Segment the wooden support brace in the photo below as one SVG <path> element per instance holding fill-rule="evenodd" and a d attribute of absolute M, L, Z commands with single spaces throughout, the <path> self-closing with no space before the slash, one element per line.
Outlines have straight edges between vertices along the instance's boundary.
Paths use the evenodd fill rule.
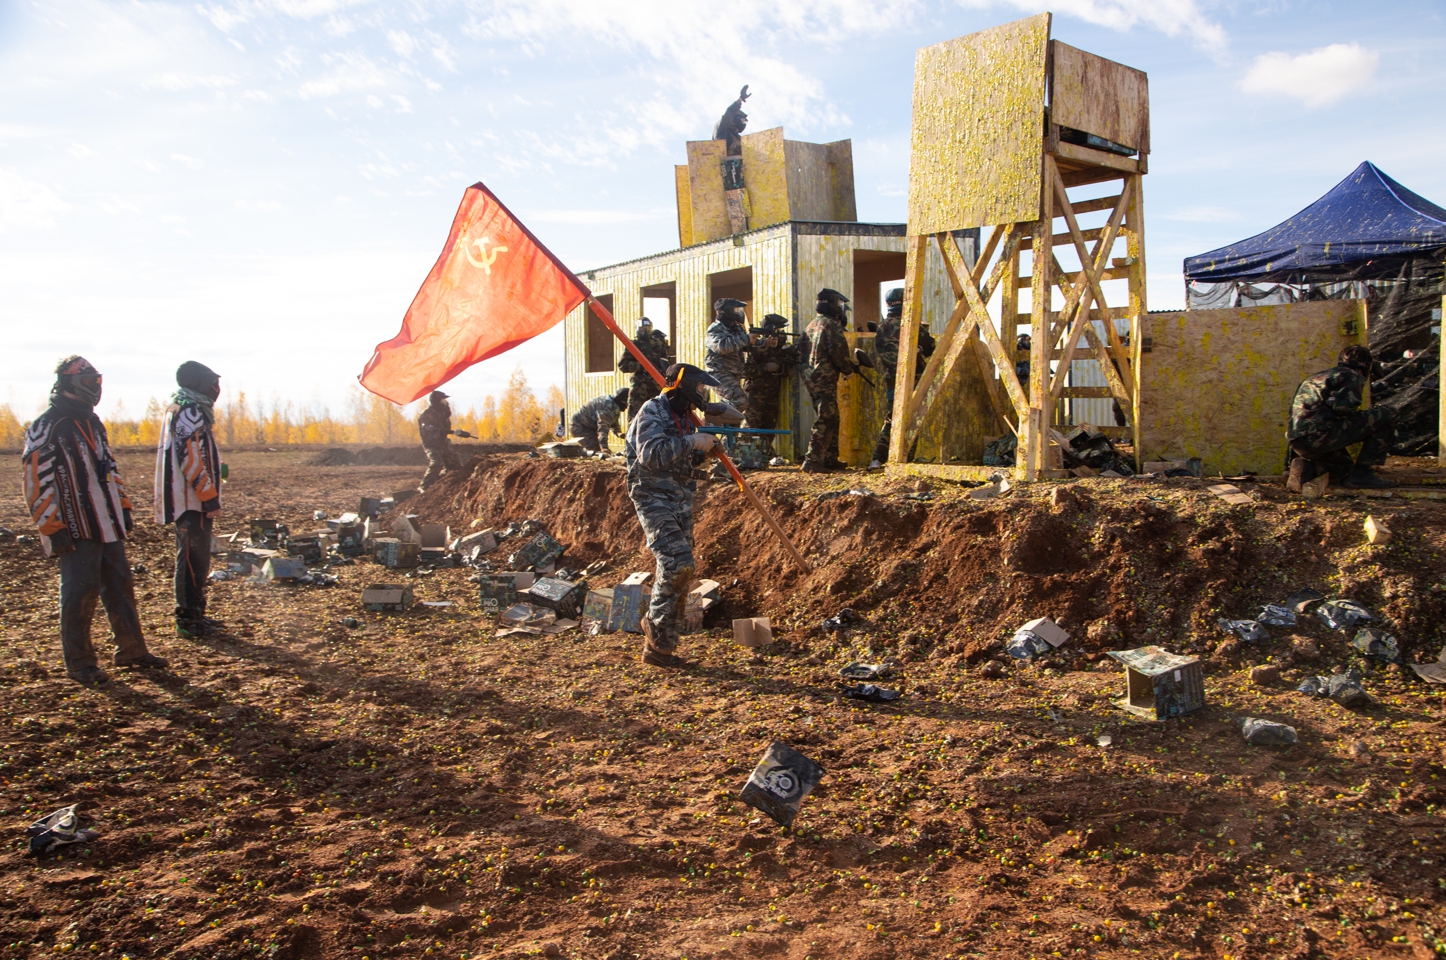
<path fill-rule="evenodd" d="M 891 431 L 889 458 L 892 463 L 905 463 L 913 438 L 906 438 L 906 430 L 902 427 L 908 422 L 908 413 L 914 392 L 914 376 L 922 312 L 923 283 L 928 241 L 927 236 L 912 236 L 907 239 L 904 307 L 901 324 L 898 360 L 896 369 L 894 406 L 891 416 L 893 427 Z"/>

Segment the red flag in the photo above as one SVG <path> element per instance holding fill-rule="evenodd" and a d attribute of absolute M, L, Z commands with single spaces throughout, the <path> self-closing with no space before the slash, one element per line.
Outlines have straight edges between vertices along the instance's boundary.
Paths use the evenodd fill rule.
<path fill-rule="evenodd" d="M 479 182 L 466 190 L 442 253 L 409 307 L 398 336 L 378 346 L 359 379 L 365 389 L 399 404 L 413 402 L 474 364 L 504 352 L 553 327 L 585 299 L 589 291 Z"/>

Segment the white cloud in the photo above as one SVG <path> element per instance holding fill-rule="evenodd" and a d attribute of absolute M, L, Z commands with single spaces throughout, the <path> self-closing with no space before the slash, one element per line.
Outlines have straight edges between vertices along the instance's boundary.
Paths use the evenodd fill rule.
<path fill-rule="evenodd" d="M 257 213 L 269 213 L 278 212 L 284 209 L 284 205 L 277 201 L 271 200 L 258 201 L 239 199 L 232 201 L 235 208 L 244 212 Z"/>
<path fill-rule="evenodd" d="M 378 89 L 387 86 L 387 77 L 382 68 L 364 54 L 352 52 L 337 54 L 329 54 L 322 57 L 323 63 L 331 68 L 330 75 L 305 82 L 298 88 L 298 95 L 303 99 L 327 97 L 346 92 Z"/>
<path fill-rule="evenodd" d="M 368 94 L 365 101 L 368 106 L 373 109 L 380 109 L 384 106 L 382 100 L 374 94 Z"/>
<path fill-rule="evenodd" d="M 213 89 L 219 89 L 236 85 L 237 81 L 232 77 L 212 74 L 203 76 L 174 73 L 167 73 L 150 77 L 141 83 L 142 89 L 156 89 L 174 91 L 182 91 L 201 87 Z"/>
<path fill-rule="evenodd" d="M 406 113 L 413 113 L 413 107 L 410 101 L 404 96 L 393 94 L 390 98 L 398 105 L 397 112 Z"/>
<path fill-rule="evenodd" d="M 672 211 L 655 211 L 595 210 L 578 209 L 574 210 L 555 210 L 529 211 L 525 218 L 528 222 L 578 224 L 611 224 L 671 219 L 674 215 Z"/>
<path fill-rule="evenodd" d="M 1257 57 L 1239 85 L 1244 92 L 1259 94 L 1279 94 L 1299 101 L 1309 108 L 1316 108 L 1333 104 L 1368 83 L 1374 75 L 1379 62 L 1379 54 L 1364 48 L 1356 41 L 1349 44 L 1334 44 L 1294 56 L 1281 52 L 1271 52 Z"/>
<path fill-rule="evenodd" d="M 181 153 L 173 153 L 170 158 L 192 169 L 199 169 L 203 167 L 205 163 L 201 160 Z"/>
<path fill-rule="evenodd" d="M 0 231 L 15 229 L 49 228 L 54 226 L 56 219 L 70 207 L 44 184 L 26 179 L 19 174 L 0 168 Z"/>
<path fill-rule="evenodd" d="M 408 58 L 416 48 L 416 42 L 405 30 L 391 30 L 386 33 L 389 44 L 396 53 Z"/>
<path fill-rule="evenodd" d="M 1051 11 L 1119 31 L 1128 31 L 1138 24 L 1156 29 L 1171 37 L 1189 36 L 1197 46 L 1210 50 L 1222 50 L 1229 40 L 1223 27 L 1205 15 L 1196 0 L 958 0 L 963 7 L 979 9 L 1005 4 L 1030 13 Z"/>

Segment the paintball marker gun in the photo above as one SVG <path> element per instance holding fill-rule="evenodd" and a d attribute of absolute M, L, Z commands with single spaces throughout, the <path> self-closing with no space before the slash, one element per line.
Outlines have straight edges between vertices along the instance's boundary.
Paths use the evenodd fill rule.
<path fill-rule="evenodd" d="M 760 337 L 776 337 L 782 339 L 801 337 L 801 334 L 776 328 L 760 327 L 749 327 L 748 330 L 751 335 L 756 335 Z"/>
<path fill-rule="evenodd" d="M 464 430 L 453 430 L 451 434 L 459 438 L 478 439 L 475 436 Z"/>
<path fill-rule="evenodd" d="M 863 368 L 874 369 L 874 364 L 869 354 L 859 348 L 855 348 L 853 352 L 853 357 L 856 367 L 855 372 L 872 388 L 877 389 L 877 385 L 875 381 L 867 375 L 863 373 Z"/>

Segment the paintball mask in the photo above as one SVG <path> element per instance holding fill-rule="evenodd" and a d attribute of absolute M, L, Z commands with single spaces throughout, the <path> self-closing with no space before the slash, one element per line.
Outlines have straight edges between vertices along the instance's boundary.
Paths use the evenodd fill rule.
<path fill-rule="evenodd" d="M 178 386 L 210 397 L 213 402 L 220 396 L 219 375 L 208 367 L 196 361 L 187 361 L 177 369 L 176 378 Z"/>
<path fill-rule="evenodd" d="M 56 368 L 57 380 L 54 390 L 56 394 L 68 394 L 83 401 L 93 407 L 99 403 L 102 395 L 102 376 L 97 369 L 84 358 L 78 355 L 73 355 L 61 361 Z"/>
<path fill-rule="evenodd" d="M 734 298 L 722 298 L 714 303 L 715 318 L 740 326 L 746 319 L 745 302 Z"/>
<path fill-rule="evenodd" d="M 649 317 L 642 317 L 639 322 L 636 333 L 633 339 L 636 341 L 644 339 L 651 336 L 653 332 L 653 326 Z"/>
<path fill-rule="evenodd" d="M 901 314 L 903 305 L 904 295 L 904 289 L 901 287 L 896 287 L 889 290 L 885 298 L 885 302 L 888 316 L 895 316 Z"/>
<path fill-rule="evenodd" d="M 713 376 L 698 367 L 688 364 L 675 363 L 669 366 L 664 375 L 664 379 L 667 385 L 666 392 L 675 412 L 681 415 L 687 412 L 689 408 L 702 410 L 709 405 L 711 398 L 711 388 L 717 388 L 720 384 Z"/>
<path fill-rule="evenodd" d="M 824 288 L 819 291 L 816 306 L 816 313 L 846 324 L 849 307 L 849 299 L 838 291 L 828 288 Z"/>

